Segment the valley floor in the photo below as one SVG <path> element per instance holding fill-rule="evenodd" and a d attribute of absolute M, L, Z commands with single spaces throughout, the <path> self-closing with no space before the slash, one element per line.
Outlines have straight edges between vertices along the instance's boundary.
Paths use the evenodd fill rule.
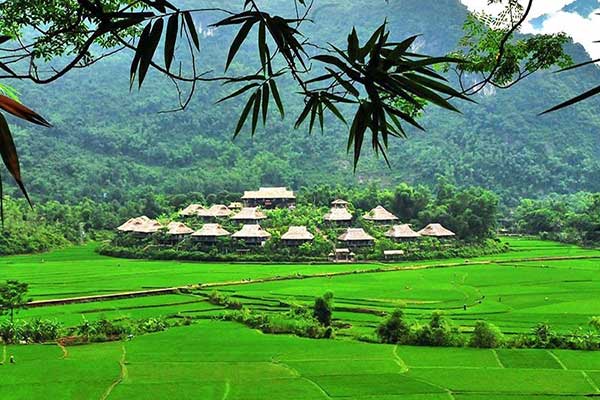
<path fill-rule="evenodd" d="M 62 347 L 55 344 L 5 346 L 0 353 L 0 362 L 13 354 L 17 363 L 0 365 L 0 398 L 5 399 L 246 399 L 333 399 L 358 400 L 432 399 L 497 400 L 552 399 L 581 400 L 591 395 L 600 396 L 600 353 L 562 350 L 533 350 L 407 347 L 356 342 L 358 336 L 372 334 L 382 315 L 402 304 L 409 320 L 427 320 L 433 310 L 441 310 L 467 333 L 479 318 L 494 323 L 507 335 L 529 331 L 537 322 L 548 322 L 556 331 L 567 332 L 587 324 L 590 317 L 600 315 L 600 251 L 542 241 L 510 239 L 512 252 L 487 258 L 400 263 L 392 265 L 280 265 L 188 263 L 115 259 L 96 255 L 92 246 L 67 249 L 46 254 L 0 258 L 0 280 L 15 279 L 29 283 L 33 300 L 48 300 L 180 286 L 196 287 L 189 293 L 142 297 L 31 308 L 19 313 L 19 319 L 50 318 L 69 326 L 104 317 L 117 320 L 155 317 L 174 318 L 188 315 L 196 320 L 191 326 L 172 328 L 164 332 L 136 337 L 129 341 Z M 238 324 L 211 319 L 225 312 L 222 307 L 209 304 L 201 293 L 215 288 L 256 311 L 277 312 L 290 302 L 308 304 L 328 290 L 334 292 L 334 319 L 348 327 L 339 330 L 335 340 L 314 340 L 285 335 L 266 335 Z M 279 276 L 277 282 L 260 280 Z"/>

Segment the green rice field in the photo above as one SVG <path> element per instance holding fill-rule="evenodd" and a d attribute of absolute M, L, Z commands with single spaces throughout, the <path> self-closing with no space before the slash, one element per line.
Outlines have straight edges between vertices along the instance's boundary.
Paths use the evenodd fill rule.
<path fill-rule="evenodd" d="M 434 310 L 442 310 L 462 332 L 469 333 L 477 319 L 495 323 L 506 335 L 529 332 L 536 323 L 547 322 L 557 331 L 565 333 L 586 325 L 592 316 L 600 316 L 600 251 L 529 239 L 507 239 L 512 247 L 509 253 L 468 260 L 440 260 L 386 264 L 326 264 L 302 265 L 193 263 L 115 259 L 95 254 L 93 245 L 71 248 L 44 254 L 0 258 L 0 280 L 15 279 L 29 283 L 32 300 L 60 299 L 190 285 L 195 289 L 182 293 L 27 308 L 17 316 L 24 319 L 43 318 L 60 321 L 64 326 L 75 326 L 85 319 L 109 318 L 114 320 L 193 317 L 191 326 L 176 327 L 124 341 L 62 347 L 56 344 L 3 346 L 0 355 L 0 399 L 199 399 L 233 400 L 286 399 L 394 400 L 405 399 L 509 400 L 542 399 L 581 400 L 600 395 L 600 353 L 565 350 L 434 348 L 373 344 L 357 341 L 358 336 L 372 334 L 384 314 L 402 305 L 409 320 L 427 320 Z M 268 312 L 282 311 L 290 303 L 310 304 L 326 291 L 334 292 L 334 319 L 341 324 L 334 339 L 315 340 L 286 335 L 267 335 L 247 327 L 215 318 L 224 312 L 223 307 L 208 303 L 204 294 L 215 289 L 244 304 L 247 308 Z M 5 362 L 10 355 L 15 357 L 16 365 Z M 281 278 L 275 281 L 261 281 L 273 277 Z"/>

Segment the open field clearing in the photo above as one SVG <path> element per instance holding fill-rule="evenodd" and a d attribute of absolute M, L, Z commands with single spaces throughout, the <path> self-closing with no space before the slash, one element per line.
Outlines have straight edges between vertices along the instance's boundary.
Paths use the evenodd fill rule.
<path fill-rule="evenodd" d="M 115 321 L 141 320 L 154 317 L 192 321 L 190 326 L 171 328 L 163 332 L 133 337 L 132 340 L 62 347 L 55 344 L 7 346 L 0 350 L 0 391 L 3 399 L 198 399 L 256 400 L 268 398 L 370 400 L 427 399 L 490 400 L 552 399 L 581 400 L 600 393 L 600 353 L 565 350 L 535 350 L 414 347 L 363 343 L 356 340 L 359 336 L 372 335 L 385 314 L 402 305 L 408 319 L 425 322 L 434 310 L 442 310 L 462 332 L 469 333 L 477 319 L 495 323 L 506 335 L 528 331 L 539 322 L 548 322 L 556 331 L 567 332 L 587 324 L 590 317 L 600 315 L 600 252 L 542 241 L 510 239 L 513 250 L 503 255 L 469 260 L 444 260 L 387 264 L 302 265 L 210 264 L 114 259 L 97 255 L 91 246 L 68 249 L 41 255 L 0 258 L 0 279 L 17 279 L 30 283 L 32 296 L 37 301 L 208 283 L 229 283 L 215 288 L 249 309 L 269 314 L 287 310 L 290 304 L 310 304 L 327 290 L 334 293 L 333 319 L 339 326 L 334 340 L 315 340 L 286 335 L 266 335 L 242 325 L 214 318 L 228 311 L 222 306 L 209 303 L 207 297 L 214 288 L 197 288 L 179 293 L 32 307 L 19 313 L 18 318 L 29 320 L 37 318 L 56 320 L 66 327 L 106 318 Z M 243 281 L 277 276 L 287 279 L 267 282 Z M 357 271 L 362 272 L 313 278 L 309 275 Z M 15 356 L 16 364 L 7 363 L 9 355 Z M 392 267 L 420 267 L 393 271 Z"/>
<path fill-rule="evenodd" d="M 594 379 L 599 377 L 598 365 L 570 363 L 577 358 L 566 357 L 568 370 L 550 363 L 545 350 L 533 351 L 508 350 L 500 355 L 501 365 L 491 350 L 400 347 L 335 340 L 313 340 L 287 336 L 265 335 L 236 324 L 204 320 L 189 327 L 173 328 L 166 332 L 135 338 L 131 341 L 70 347 L 66 356 L 58 347 L 49 345 L 9 346 L 7 351 L 18 358 L 18 364 L 1 366 L 3 380 L 0 386 L 4 399 L 44 398 L 85 399 L 101 398 L 120 399 L 197 398 L 200 392 L 203 399 L 234 399 L 255 400 L 268 398 L 307 399 L 461 399 L 493 398 L 498 399 L 582 399 L 587 395 L 598 393 Z M 566 352 L 557 352 L 560 361 Z M 509 367 L 510 359 L 516 364 Z"/>

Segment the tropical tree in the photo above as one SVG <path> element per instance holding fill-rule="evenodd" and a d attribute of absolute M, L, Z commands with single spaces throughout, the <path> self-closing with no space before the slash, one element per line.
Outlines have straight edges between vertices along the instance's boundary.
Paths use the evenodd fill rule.
<path fill-rule="evenodd" d="M 10 322 L 12 325 L 14 321 L 14 315 L 20 311 L 18 310 L 24 309 L 30 299 L 27 298 L 28 284 L 14 280 L 7 280 L 4 284 L 0 285 L 0 314 L 9 314 Z"/>

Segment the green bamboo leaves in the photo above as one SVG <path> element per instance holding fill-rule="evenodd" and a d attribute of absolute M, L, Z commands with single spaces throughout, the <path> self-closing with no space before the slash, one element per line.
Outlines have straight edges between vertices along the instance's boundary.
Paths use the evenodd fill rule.
<path fill-rule="evenodd" d="M 272 57 L 268 41 L 269 39 L 276 44 L 278 53 L 282 55 L 291 69 L 297 64 L 305 65 L 302 58 L 305 53 L 300 42 L 294 37 L 300 33 L 291 26 L 294 20 L 273 17 L 267 13 L 255 11 L 245 11 L 239 14 L 226 18 L 212 25 L 218 27 L 241 25 L 231 44 L 225 64 L 225 71 L 229 69 L 240 49 L 255 26 L 258 26 L 258 48 L 261 67 L 257 74 L 228 79 L 223 83 L 228 84 L 248 83 L 221 99 L 217 103 L 237 97 L 247 92 L 252 91 L 241 113 L 234 134 L 234 138 L 241 132 L 247 120 L 251 115 L 251 133 L 255 134 L 260 118 L 264 126 L 266 124 L 269 110 L 270 100 L 274 101 L 282 119 L 285 115 L 285 110 L 275 78 L 284 74 L 285 70 L 273 72 Z"/>
<path fill-rule="evenodd" d="M 27 192 L 21 176 L 20 165 L 18 155 L 7 120 L 0 112 L 0 155 L 5 166 L 15 180 L 21 191 L 31 206 L 31 201 Z M 52 126 L 43 117 L 15 100 L 0 94 L 0 109 L 1 109 L 19 118 L 35 124 L 47 127 Z M 3 224 L 4 220 L 2 201 L 2 182 L 0 178 L 0 218 Z"/>
<path fill-rule="evenodd" d="M 389 41 L 389 33 L 384 22 L 371 36 L 362 47 L 357 33 L 353 28 L 347 40 L 347 48 L 342 50 L 331 44 L 332 53 L 315 55 L 312 60 L 324 64 L 325 73 L 306 82 L 312 85 L 318 84 L 322 86 L 308 90 L 306 105 L 296 123 L 297 128 L 310 116 L 309 131 L 312 131 L 316 117 L 323 121 L 323 110 L 327 109 L 342 122 L 346 122 L 342 114 L 334 104 L 339 103 L 348 103 L 357 105 L 349 130 L 348 150 L 354 149 L 354 167 L 358 163 L 367 131 L 371 131 L 371 144 L 375 153 L 380 154 L 388 161 L 386 153 L 390 136 L 403 138 L 407 136 L 403 124 L 406 123 L 418 129 L 423 129 L 414 116 L 394 104 L 396 99 L 408 104 L 418 110 L 422 109 L 424 102 L 431 103 L 448 110 L 458 112 L 457 108 L 446 99 L 450 97 L 472 101 L 448 85 L 446 79 L 434 70 L 435 65 L 451 63 L 462 63 L 460 59 L 449 57 L 433 57 L 413 53 L 409 50 L 418 36 L 412 36 L 400 42 Z"/>
<path fill-rule="evenodd" d="M 185 33 L 188 35 L 196 50 L 200 50 L 200 43 L 198 33 L 192 16 L 189 11 L 176 11 L 165 17 L 152 19 L 146 24 L 140 35 L 137 45 L 135 54 L 130 67 L 130 88 L 134 85 L 136 78 L 138 82 L 138 88 L 141 88 L 148 72 L 150 66 L 154 64 L 155 53 L 164 35 L 164 71 L 169 72 L 175 57 L 175 52 L 178 38 Z"/>

